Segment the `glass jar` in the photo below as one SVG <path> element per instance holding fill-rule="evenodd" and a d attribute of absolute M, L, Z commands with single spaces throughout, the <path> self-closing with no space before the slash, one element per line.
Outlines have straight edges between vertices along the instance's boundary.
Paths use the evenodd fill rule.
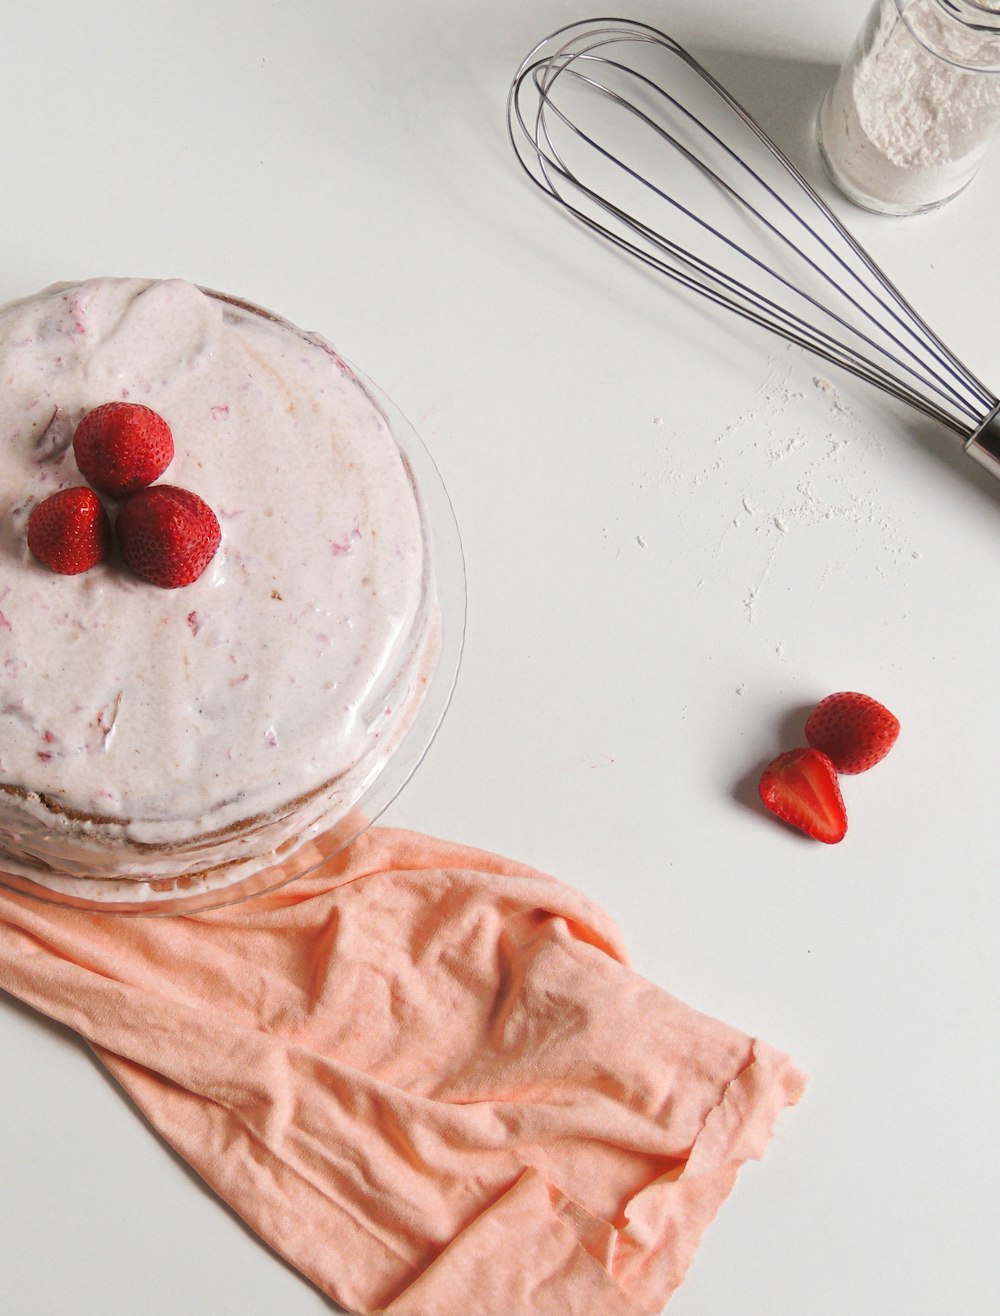
<path fill-rule="evenodd" d="M 914 214 L 937 207 L 958 194 L 973 179 L 1000 117 L 1000 0 L 876 0 L 851 52 L 821 106 L 816 127 L 820 153 L 833 182 L 849 199 L 868 210 L 897 215 Z"/>

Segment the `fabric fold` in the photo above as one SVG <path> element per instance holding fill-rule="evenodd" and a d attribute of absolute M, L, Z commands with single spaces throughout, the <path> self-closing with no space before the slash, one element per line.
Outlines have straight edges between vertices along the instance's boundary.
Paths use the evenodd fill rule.
<path fill-rule="evenodd" d="M 266 1242 L 319 1288 L 351 1311 L 403 1316 L 635 1315 L 660 1311 L 682 1279 L 703 1233 L 747 1159 L 761 1156 L 780 1109 L 799 1099 L 805 1080 L 787 1056 L 679 1002 L 629 969 L 620 934 L 608 916 L 576 890 L 521 864 L 413 833 L 375 827 L 341 854 L 284 888 L 223 910 L 160 919 L 84 913 L 0 891 L 0 987 L 81 1033 L 158 1132 Z"/>

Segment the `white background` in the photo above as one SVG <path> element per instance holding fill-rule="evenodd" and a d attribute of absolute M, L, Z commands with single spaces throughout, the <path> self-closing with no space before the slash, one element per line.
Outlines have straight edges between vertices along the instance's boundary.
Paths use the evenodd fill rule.
<path fill-rule="evenodd" d="M 106 274 L 183 277 L 250 298 L 326 335 L 397 401 L 430 447 L 451 493 L 464 538 L 470 593 L 466 656 L 446 726 L 386 820 L 510 854 L 580 886 L 620 921 L 637 969 L 681 998 L 787 1050 L 812 1076 L 804 1102 L 783 1116 L 765 1161 L 746 1168 L 670 1308 L 671 1316 L 984 1316 L 998 1310 L 998 864 L 1000 485 L 972 465 L 947 434 L 764 334 L 710 315 L 629 267 L 545 204 L 520 175 L 504 134 L 504 94 L 517 62 L 547 31 L 592 12 L 578 3 L 465 0 L 65 2 L 5 6 L 0 109 L 4 239 L 0 299 L 25 295 L 55 280 Z M 4 997 L 0 1002 L 0 1309 L 15 1316 L 307 1316 L 330 1304 L 264 1249 L 157 1140 L 75 1038 Z M 662 1 L 620 7 L 675 34 L 749 106 L 826 195 L 810 135 L 813 110 L 863 20 L 867 0 Z M 892 221 L 834 205 L 951 346 L 987 380 L 1000 381 L 997 228 L 1000 150 L 965 196 L 928 217 Z M 873 773 L 844 781 L 852 828 L 839 847 L 815 845 L 766 817 L 753 800 L 760 765 L 800 738 L 804 709 L 833 689 L 864 689 L 893 707 L 904 725 L 896 751 Z"/>

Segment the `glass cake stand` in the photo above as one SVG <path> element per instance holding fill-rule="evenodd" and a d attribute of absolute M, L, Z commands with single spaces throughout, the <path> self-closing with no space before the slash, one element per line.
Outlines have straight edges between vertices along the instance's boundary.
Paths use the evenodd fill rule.
<path fill-rule="evenodd" d="M 251 871 L 226 881 L 210 874 L 164 880 L 101 880 L 101 895 L 96 896 L 94 879 L 64 877 L 18 864 L 20 872 L 6 871 L 0 857 L 0 887 L 62 906 L 106 914 L 163 915 L 187 914 L 225 907 L 275 889 L 308 874 L 343 851 L 372 825 L 402 790 L 424 758 L 445 716 L 457 678 L 464 640 L 466 608 L 466 580 L 460 535 L 448 493 L 433 459 L 412 426 L 392 401 L 364 374 L 335 353 L 382 414 L 412 472 L 420 504 L 436 588 L 438 615 L 438 659 L 419 707 L 390 756 L 376 763 L 335 817 L 295 837 L 261 865 L 260 857 L 253 861 Z"/>

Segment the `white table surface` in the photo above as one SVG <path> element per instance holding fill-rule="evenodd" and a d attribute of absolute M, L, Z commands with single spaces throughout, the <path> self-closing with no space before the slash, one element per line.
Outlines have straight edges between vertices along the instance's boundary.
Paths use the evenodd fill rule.
<path fill-rule="evenodd" d="M 175 275 L 240 294 L 325 333 L 396 400 L 437 458 L 463 531 L 469 584 L 467 644 L 458 689 L 439 739 L 385 820 L 508 853 L 580 886 L 619 920 L 638 970 L 683 999 L 787 1050 L 812 1076 L 804 1101 L 782 1117 L 765 1160 L 746 1167 L 669 1310 L 673 1316 L 977 1316 L 999 1310 L 1000 1143 L 996 1131 L 1000 840 L 992 791 L 1000 766 L 995 670 L 1000 643 L 1000 486 L 961 455 L 950 438 L 863 386 L 832 374 L 779 340 L 711 316 L 631 269 L 542 202 L 520 175 L 504 135 L 503 100 L 515 64 L 545 32 L 592 11 L 564 0 L 485 4 L 485 0 L 181 0 L 154 6 L 111 0 L 6 6 L 0 108 L 4 228 L 0 299 L 23 295 L 55 280 L 101 274 Z M 331 1305 L 256 1241 L 149 1132 L 79 1041 L 7 998 L 0 999 L 0 1310 L 15 1316 L 307 1316 Z M 863 19 L 868 0 L 659 1 L 619 7 L 669 29 L 724 79 L 827 195 L 810 139 L 811 113 Z M 835 206 L 950 345 L 989 381 L 1000 378 L 998 150 L 970 191 L 937 214 L 894 221 Z M 801 735 L 802 709 L 844 687 L 882 697 L 904 724 L 898 748 L 874 773 L 844 782 L 852 829 L 839 847 L 814 845 L 766 817 L 752 801 L 760 765 Z"/>

